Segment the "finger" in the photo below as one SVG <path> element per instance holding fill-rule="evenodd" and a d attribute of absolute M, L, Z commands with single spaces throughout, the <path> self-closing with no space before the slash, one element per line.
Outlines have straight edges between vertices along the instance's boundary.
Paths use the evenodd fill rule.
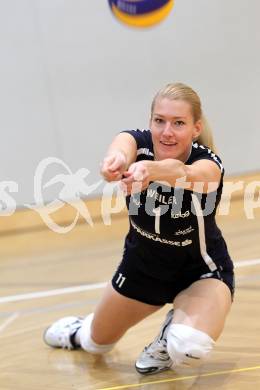
<path fill-rule="evenodd" d="M 136 181 L 142 181 L 144 178 L 144 171 L 143 167 L 139 164 L 132 164 L 134 165 L 130 166 L 129 170 L 128 170 L 133 176 Z"/>
<path fill-rule="evenodd" d="M 123 174 L 124 177 L 128 177 L 132 175 L 132 173 L 128 171 L 124 171 Z"/>
<path fill-rule="evenodd" d="M 127 185 L 134 182 L 135 180 L 132 174 L 131 176 L 127 177 L 123 177 L 121 181 L 125 184 Z"/>
<path fill-rule="evenodd" d="M 101 172 L 104 172 L 111 171 L 111 170 L 110 166 L 111 168 L 111 163 L 109 162 L 104 162 L 101 168 Z"/>
<path fill-rule="evenodd" d="M 108 169 L 108 173 L 111 175 L 115 175 L 116 176 L 120 174 L 121 175 L 122 175 L 120 171 L 118 170 L 113 171 L 110 169 Z"/>
<path fill-rule="evenodd" d="M 111 165 L 110 163 L 109 169 L 111 172 L 120 170 L 122 164 L 118 161 L 116 159 Z"/>
<path fill-rule="evenodd" d="M 100 172 L 106 181 L 116 181 L 121 180 L 122 176 L 122 174 L 118 171 L 112 172 L 108 170 L 104 170 Z"/>
<path fill-rule="evenodd" d="M 110 167 L 111 170 L 114 170 L 119 169 L 121 172 L 124 168 L 125 169 L 126 162 L 126 158 L 121 154 L 117 154 L 113 162 Z"/>
<path fill-rule="evenodd" d="M 105 169 L 107 169 L 111 171 L 112 172 L 118 170 L 120 170 L 121 171 L 125 163 L 125 162 L 121 155 L 112 155 L 114 156 L 109 156 L 104 159 L 104 163 Z"/>
<path fill-rule="evenodd" d="M 143 181 L 144 179 L 144 174 L 142 170 L 139 169 L 133 172 L 133 176 L 136 182 L 137 181 Z"/>
<path fill-rule="evenodd" d="M 115 159 L 115 156 L 108 156 L 106 157 L 105 157 L 103 161 L 103 165 L 108 165 L 108 166 L 112 164 Z"/>

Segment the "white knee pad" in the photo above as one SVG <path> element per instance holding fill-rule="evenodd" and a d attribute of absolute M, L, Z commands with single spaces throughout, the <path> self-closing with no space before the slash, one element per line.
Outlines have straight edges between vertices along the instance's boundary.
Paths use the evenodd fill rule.
<path fill-rule="evenodd" d="M 82 348 L 88 352 L 95 354 L 103 354 L 109 352 L 114 347 L 115 343 L 112 344 L 100 345 L 94 342 L 91 337 L 91 324 L 93 319 L 94 313 L 90 313 L 84 320 L 82 326 L 79 331 L 80 344 Z"/>
<path fill-rule="evenodd" d="M 208 335 L 201 331 L 186 325 L 178 324 L 171 324 L 168 331 L 167 340 L 167 349 L 170 356 L 173 362 L 173 367 L 182 364 L 188 364 L 193 366 L 198 364 L 209 355 L 215 343 L 213 339 Z"/>

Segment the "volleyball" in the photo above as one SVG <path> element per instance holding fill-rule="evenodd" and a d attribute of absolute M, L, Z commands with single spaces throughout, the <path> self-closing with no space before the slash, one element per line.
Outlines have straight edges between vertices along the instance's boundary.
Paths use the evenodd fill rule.
<path fill-rule="evenodd" d="M 114 16 L 121 22 L 131 27 L 144 28 L 153 26 L 159 23 L 167 17 L 172 9 L 174 4 L 174 0 L 109 0 L 109 5 Z"/>

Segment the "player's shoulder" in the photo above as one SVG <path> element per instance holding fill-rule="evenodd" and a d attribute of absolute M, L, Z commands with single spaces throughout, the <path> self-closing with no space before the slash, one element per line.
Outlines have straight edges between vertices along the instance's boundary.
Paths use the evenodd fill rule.
<path fill-rule="evenodd" d="M 191 164 L 198 160 L 207 159 L 212 161 L 216 163 L 222 171 L 224 170 L 221 158 L 208 147 L 197 142 L 194 142 L 192 145 L 191 153 L 186 164 Z"/>
<path fill-rule="evenodd" d="M 154 156 L 152 139 L 151 132 L 149 129 L 136 129 L 134 130 L 124 130 L 121 132 L 126 132 L 132 135 L 134 138 L 136 142 L 137 146 L 137 156 L 144 155 L 151 157 Z"/>
<path fill-rule="evenodd" d="M 125 132 L 130 134 L 135 138 L 142 138 L 146 140 L 151 140 L 151 131 L 148 129 L 127 129 L 120 131 L 123 133 Z"/>

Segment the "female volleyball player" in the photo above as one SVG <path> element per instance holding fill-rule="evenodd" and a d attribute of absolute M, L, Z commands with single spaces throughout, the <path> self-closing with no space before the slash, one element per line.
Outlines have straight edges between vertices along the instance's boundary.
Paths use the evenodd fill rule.
<path fill-rule="evenodd" d="M 130 223 L 130 229 L 126 237 L 123 258 L 94 313 L 90 314 L 85 318 L 67 317 L 59 320 L 47 329 L 44 336 L 46 343 L 51 346 L 72 349 L 79 347 L 91 353 L 101 354 L 109 351 L 128 329 L 167 303 L 173 303 L 173 309 L 169 311 L 159 334 L 152 343 L 145 348 L 136 362 L 136 370 L 143 374 L 155 373 L 183 363 L 195 363 L 208 356 L 221 332 L 231 305 L 233 290 L 233 265 L 227 250 L 227 246 L 215 221 L 216 209 L 221 197 L 224 171 L 220 158 L 215 154 L 212 138 L 203 118 L 200 100 L 196 92 L 186 85 L 178 83 L 168 85 L 157 93 L 152 103 L 150 129 L 142 131 L 136 130 L 124 131 L 115 137 L 102 164 L 101 172 L 106 181 L 121 181 L 121 186 L 125 189 Z"/>

